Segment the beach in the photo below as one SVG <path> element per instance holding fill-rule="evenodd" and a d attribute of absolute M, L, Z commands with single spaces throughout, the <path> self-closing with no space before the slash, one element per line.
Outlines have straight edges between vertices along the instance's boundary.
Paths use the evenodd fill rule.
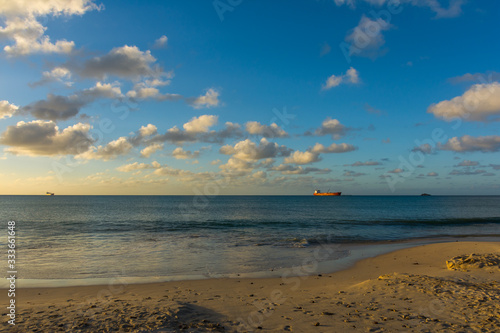
<path fill-rule="evenodd" d="M 252 278 L 210 279 L 142 284 L 129 284 L 117 279 L 109 285 L 50 288 L 22 288 L 16 290 L 16 326 L 7 325 L 7 310 L 3 310 L 4 328 L 12 332 L 47 332 L 52 331 L 97 332 L 278 332 L 286 331 L 301 332 L 434 332 L 438 331 L 481 332 L 495 332 L 500 326 L 500 242 L 458 241 L 417 246 L 361 260 L 348 269 L 329 274 L 314 272 L 314 259 L 295 270 L 301 275 L 259 279 Z M 2 304 L 7 304 L 7 290 L 2 290 Z"/>
<path fill-rule="evenodd" d="M 0 333 L 105 332 L 325 332 L 500 332 L 500 72 L 496 39 L 500 17 L 500 1 L 432 0 L 214 1 L 0 0 L 0 249 L 1 255 L 0 290 Z"/>

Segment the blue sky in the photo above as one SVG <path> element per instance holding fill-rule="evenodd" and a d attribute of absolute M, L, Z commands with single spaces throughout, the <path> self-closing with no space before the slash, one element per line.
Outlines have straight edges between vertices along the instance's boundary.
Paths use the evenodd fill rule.
<path fill-rule="evenodd" d="M 0 1 L 0 194 L 42 194 L 46 191 L 67 194 L 310 194 L 316 189 L 341 191 L 345 194 L 499 194 L 500 102 L 499 45 L 496 41 L 500 4 L 490 1 L 387 0 L 261 1 L 106 1 L 72 0 L 62 4 L 54 0 Z"/>

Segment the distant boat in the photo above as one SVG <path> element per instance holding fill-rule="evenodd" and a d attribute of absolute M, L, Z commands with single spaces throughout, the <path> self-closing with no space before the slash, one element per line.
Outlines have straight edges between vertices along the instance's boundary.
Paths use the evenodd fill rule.
<path fill-rule="evenodd" d="M 56 194 L 51 192 L 46 192 L 46 195 L 50 196 L 54 196 Z"/>
<path fill-rule="evenodd" d="M 431 196 L 431 194 L 426 193 L 422 193 L 421 196 Z"/>
<path fill-rule="evenodd" d="M 319 190 L 315 190 L 313 194 L 315 196 L 341 196 L 341 193 L 343 192 L 324 192 L 324 193 Z"/>

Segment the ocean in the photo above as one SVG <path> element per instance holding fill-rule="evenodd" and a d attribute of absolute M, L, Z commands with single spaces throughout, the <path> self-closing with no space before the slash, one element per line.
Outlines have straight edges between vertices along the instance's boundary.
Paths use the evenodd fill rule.
<path fill-rule="evenodd" d="M 7 250 L 7 221 L 16 221 L 16 264 L 18 281 L 28 286 L 49 284 L 70 285 L 101 283 L 119 277 L 134 282 L 144 282 L 216 277 L 254 276 L 258 277 L 275 276 L 293 268 L 315 265 L 308 273 L 331 271 L 345 267 L 356 259 L 411 245 L 439 241 L 487 239 L 500 239 L 500 196 L 351 196 L 329 197 L 296 196 L 19 196 L 0 196 L 0 208 L 3 229 L 0 246 Z"/>

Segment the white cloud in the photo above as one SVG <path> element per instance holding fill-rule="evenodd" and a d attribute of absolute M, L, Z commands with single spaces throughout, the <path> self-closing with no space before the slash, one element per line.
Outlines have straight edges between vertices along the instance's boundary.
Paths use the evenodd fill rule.
<path fill-rule="evenodd" d="M 335 153 L 346 153 L 357 149 L 357 147 L 350 144 L 344 143 L 337 144 L 333 143 L 326 147 L 320 143 L 315 143 L 314 147 L 310 148 L 303 152 L 299 151 L 295 151 L 290 157 L 285 158 L 285 163 L 290 164 L 308 164 L 316 162 L 321 161 L 320 153 L 326 154 Z"/>
<path fill-rule="evenodd" d="M 142 126 L 139 130 L 140 135 L 143 137 L 145 137 L 153 135 L 157 133 L 157 128 L 156 126 L 152 124 L 148 124 L 147 126 Z"/>
<path fill-rule="evenodd" d="M 335 4 L 338 6 L 344 5 L 345 4 L 351 7 L 354 7 L 354 5 L 356 1 L 357 0 L 334 0 Z"/>
<path fill-rule="evenodd" d="M 266 179 L 267 177 L 267 173 L 264 171 L 258 171 L 254 173 L 250 176 L 254 179 L 262 181 Z"/>
<path fill-rule="evenodd" d="M 382 6 L 387 3 L 396 8 L 403 3 L 407 3 L 414 6 L 423 7 L 427 7 L 431 9 L 436 14 L 435 18 L 449 18 L 459 16 L 462 12 L 461 7 L 467 2 L 463 0 L 450 0 L 448 8 L 443 8 L 438 0 L 403 0 L 399 1 L 387 0 L 333 0 L 338 7 L 345 4 L 354 9 L 356 2 L 364 1 L 371 5 L 378 7 Z"/>
<path fill-rule="evenodd" d="M 299 151 L 295 151 L 292 155 L 286 158 L 285 158 L 284 162 L 290 164 L 297 164 L 301 165 L 308 164 L 320 161 L 319 153 L 308 151 L 303 152 Z"/>
<path fill-rule="evenodd" d="M 118 167 L 117 170 L 123 172 L 130 172 L 138 170 L 153 169 L 157 169 L 161 167 L 161 165 L 157 162 L 155 161 L 150 164 L 136 162 Z"/>
<path fill-rule="evenodd" d="M 183 98 L 180 94 L 172 94 L 168 93 L 162 94 L 157 87 L 160 86 L 167 85 L 171 82 L 169 80 L 165 81 L 158 79 L 153 79 L 151 80 L 145 80 L 144 82 L 140 82 L 134 85 L 133 89 L 127 92 L 127 97 L 134 99 L 154 99 L 158 101 L 164 101 L 168 100 L 171 101 L 175 101 L 179 100 Z"/>
<path fill-rule="evenodd" d="M 354 172 L 353 171 L 345 170 L 344 170 L 345 171 L 343 175 L 345 177 L 359 177 L 367 174 L 364 173 Z"/>
<path fill-rule="evenodd" d="M 373 20 L 364 15 L 363 15 L 357 26 L 345 38 L 346 42 L 350 43 L 349 56 L 354 54 L 358 56 L 368 57 L 373 59 L 385 53 L 385 50 L 380 50 L 385 43 L 385 39 L 381 32 L 388 30 L 393 26 L 390 23 L 380 18 Z"/>
<path fill-rule="evenodd" d="M 342 76 L 339 76 L 331 75 L 326 81 L 322 88 L 323 90 L 327 90 L 331 88 L 335 87 L 341 84 L 342 82 Z"/>
<path fill-rule="evenodd" d="M 226 122 L 225 125 L 224 129 L 220 130 L 216 135 L 216 140 L 221 141 L 228 138 L 239 138 L 243 137 L 243 132 L 241 131 L 241 127 L 239 124 L 230 122 Z"/>
<path fill-rule="evenodd" d="M 97 82 L 94 87 L 76 92 L 72 95 L 68 96 L 64 96 L 49 94 L 48 95 L 46 100 L 39 100 L 21 108 L 20 111 L 29 113 L 38 119 L 49 120 L 66 120 L 75 116 L 79 113 L 82 108 L 98 99 L 103 98 L 115 99 L 122 97 L 120 87 L 115 83 L 105 83 Z"/>
<path fill-rule="evenodd" d="M 93 58 L 85 62 L 82 69 L 80 69 L 80 74 L 85 77 L 93 77 L 99 79 L 103 79 L 109 76 L 114 76 L 125 79 L 138 80 L 143 77 L 154 77 L 163 74 L 159 66 L 155 66 L 156 58 L 152 56 L 150 50 L 142 51 L 136 46 L 131 46 L 125 45 L 125 46 L 113 48 L 109 53 L 103 56 Z"/>
<path fill-rule="evenodd" d="M 480 169 L 472 170 L 466 169 L 468 170 L 452 170 L 449 174 L 449 175 L 460 176 L 471 175 L 486 174 L 486 171 Z"/>
<path fill-rule="evenodd" d="M 66 120 L 73 117 L 78 114 L 81 108 L 86 104 L 79 96 L 75 95 L 67 96 L 69 97 L 49 94 L 46 100 L 40 100 L 29 105 L 22 107 L 21 111 L 31 113 L 31 115 L 38 119 L 49 120 L 55 121 L 56 120 Z"/>
<path fill-rule="evenodd" d="M 276 171 L 280 171 L 282 175 L 283 173 L 284 175 L 301 174 L 308 174 L 314 172 L 314 173 L 323 174 L 330 173 L 331 171 L 332 170 L 326 168 L 322 169 L 310 167 L 303 168 L 302 166 L 295 166 L 283 164 L 279 165 L 279 166 L 271 168 L 271 170 Z"/>
<path fill-rule="evenodd" d="M 14 115 L 19 108 L 19 107 L 13 104 L 12 104 L 5 100 L 1 100 L 0 103 L 0 119 L 9 118 L 13 116 L 11 115 Z"/>
<path fill-rule="evenodd" d="M 463 75 L 451 78 L 448 81 L 454 84 L 462 83 L 465 82 L 469 82 L 484 83 L 496 81 L 500 80 L 500 73 L 498 72 L 493 71 L 489 71 L 485 73 L 478 73 L 470 74 L 472 73 L 467 73 Z"/>
<path fill-rule="evenodd" d="M 382 6 L 386 1 L 389 1 L 387 0 L 365 0 L 363 1 L 367 2 L 372 5 Z"/>
<path fill-rule="evenodd" d="M 175 144 L 182 144 L 183 142 L 190 141 L 194 141 L 198 140 L 197 133 L 193 133 L 180 130 L 177 126 L 174 126 L 166 131 L 164 134 L 157 135 L 153 140 L 159 142 L 163 142 L 168 141 Z"/>
<path fill-rule="evenodd" d="M 165 73 L 163 76 L 167 78 L 167 80 L 155 78 L 150 80 L 145 80 L 145 83 L 150 86 L 156 87 L 157 86 L 165 86 L 170 84 L 172 82 L 168 79 L 170 79 L 173 77 L 173 73 L 171 72 L 167 72 L 169 73 Z"/>
<path fill-rule="evenodd" d="M 430 106 L 427 112 L 434 114 L 435 117 L 449 121 L 455 118 L 461 118 L 467 121 L 498 121 L 500 116 L 500 82 L 494 82 L 486 84 L 478 84 L 474 85 L 461 96 L 458 96 L 450 100 L 445 100 Z"/>
<path fill-rule="evenodd" d="M 167 93 L 164 94 L 159 91 L 158 87 L 169 85 L 174 75 L 173 71 L 167 72 L 163 72 L 161 68 L 156 64 L 152 63 L 148 65 L 149 69 L 144 68 L 137 71 L 136 79 L 141 77 L 142 81 L 135 84 L 131 90 L 127 92 L 127 97 L 134 99 L 154 99 L 158 101 L 164 101 L 166 100 L 175 101 L 183 99 L 183 95 Z M 122 65 L 126 65 L 126 61 L 124 61 Z M 157 61 L 153 57 L 152 60 Z"/>
<path fill-rule="evenodd" d="M 206 107 L 208 108 L 218 106 L 220 102 L 219 102 L 218 98 L 219 96 L 219 92 L 212 88 L 211 88 L 207 90 L 206 94 L 195 98 L 188 98 L 186 99 L 187 103 L 191 105 L 193 108 L 198 109 Z"/>
<path fill-rule="evenodd" d="M 127 92 L 127 96 L 133 98 L 144 99 L 152 97 L 155 97 L 159 95 L 159 91 L 157 88 L 151 87 L 137 87 L 137 89 L 131 90 Z"/>
<path fill-rule="evenodd" d="M 44 35 L 45 29 L 34 17 L 14 17 L 16 18 L 6 19 L 6 27 L 0 27 L 0 39 L 4 38 L 14 40 L 14 45 L 8 45 L 4 47 L 4 51 L 10 56 L 22 56 L 37 53 L 71 53 L 74 47 L 74 42 L 69 42 L 65 40 L 60 40 L 55 43 L 51 43 L 49 37 Z"/>
<path fill-rule="evenodd" d="M 247 122 L 245 126 L 248 133 L 251 134 L 261 135 L 267 138 L 288 137 L 288 134 L 276 124 L 274 122 L 270 125 L 263 125 L 256 121 Z"/>
<path fill-rule="evenodd" d="M 62 53 L 67 54 L 72 52 L 75 45 L 73 41 L 59 40 L 54 43 L 51 42 L 49 36 L 45 35 L 46 28 L 37 20 L 37 17 L 50 15 L 55 16 L 64 15 L 68 16 L 73 15 L 82 15 L 89 10 L 100 9 L 92 0 L 71 0 L 67 1 L 53 0 L 25 0 L 18 1 L 4 0 L 0 0 L 0 16 L 5 17 L 5 27 L 0 27 L 0 39 L 6 39 L 13 40 L 14 44 L 5 46 L 4 51 L 10 56 L 27 55 L 37 53 Z"/>
<path fill-rule="evenodd" d="M 61 14 L 68 15 L 81 15 L 90 10 L 99 9 L 99 7 L 93 3 L 93 0 L 68 0 L 64 1 L 56 0 L 18 0 L 14 1 L 8 0 L 0 0 L 0 14 L 7 16 L 27 16 L 32 15 L 37 16 L 50 15 L 54 15 L 56 16 Z"/>
<path fill-rule="evenodd" d="M 210 130 L 210 128 L 217 123 L 218 117 L 211 115 L 205 115 L 193 118 L 188 122 L 183 125 L 184 131 L 175 126 L 169 129 L 163 134 L 158 134 L 146 140 L 139 134 L 135 137 L 130 138 L 134 145 L 136 146 L 142 143 L 159 143 L 167 141 L 174 144 L 179 145 L 183 144 L 185 142 L 197 142 L 221 143 L 228 138 L 239 138 L 243 137 L 243 133 L 240 128 L 240 125 L 229 122 L 226 122 L 223 129 L 217 130 Z"/>
<path fill-rule="evenodd" d="M 332 143 L 330 146 L 326 147 L 320 143 L 316 143 L 315 145 L 310 151 L 314 153 L 341 153 L 353 151 L 357 149 L 356 147 L 350 144 L 343 143 L 339 144 Z"/>
<path fill-rule="evenodd" d="M 460 162 L 457 166 L 463 166 L 467 167 L 480 165 L 479 164 L 479 162 L 475 161 L 468 160 L 464 160 Z"/>
<path fill-rule="evenodd" d="M 438 0 L 418 0 L 416 1 L 414 0 L 410 3 L 418 6 L 429 7 L 432 11 L 436 13 L 436 18 L 449 18 L 459 16 L 462 12 L 461 7 L 465 4 L 466 0 L 450 0 L 448 8 L 443 8 Z"/>
<path fill-rule="evenodd" d="M 377 161 L 368 161 L 364 162 L 358 161 L 352 164 L 345 164 L 344 166 L 358 167 L 359 166 L 373 166 L 380 165 L 381 163 Z"/>
<path fill-rule="evenodd" d="M 259 145 L 256 145 L 255 143 L 248 139 L 239 142 L 234 146 L 226 145 L 220 148 L 220 153 L 228 155 L 233 155 L 233 157 L 238 159 L 247 161 L 251 161 L 268 158 L 272 158 L 282 156 L 288 156 L 291 150 L 284 146 L 280 146 L 276 143 L 270 142 L 263 138 L 260 141 Z"/>
<path fill-rule="evenodd" d="M 189 159 L 198 158 L 200 153 L 200 151 L 190 152 L 192 151 L 185 151 L 182 147 L 178 147 L 172 152 L 172 156 L 177 159 Z"/>
<path fill-rule="evenodd" d="M 231 174 L 235 176 L 241 176 L 249 174 L 253 171 L 255 167 L 253 162 L 242 160 L 238 158 L 231 157 L 226 164 L 220 165 L 219 167 L 223 172 Z"/>
<path fill-rule="evenodd" d="M 167 36 L 163 35 L 155 41 L 154 47 L 157 48 L 163 48 L 167 46 L 168 38 Z"/>
<path fill-rule="evenodd" d="M 71 71 L 67 68 L 63 67 L 55 67 L 50 71 L 46 71 L 42 73 L 42 79 L 34 83 L 30 84 L 31 87 L 34 87 L 42 85 L 53 82 L 57 82 L 61 83 L 67 87 L 71 87 L 74 83 L 70 81 L 72 75 Z"/>
<path fill-rule="evenodd" d="M 6 131 L 0 135 L 0 144 L 11 146 L 11 148 L 7 148 L 6 151 L 14 154 L 34 156 L 39 155 L 75 155 L 87 151 L 93 141 L 88 134 L 91 126 L 87 124 L 79 123 L 68 127 L 60 131 L 55 122 L 49 121 L 36 120 L 29 122 L 20 121 L 14 126 L 8 126 Z"/>
<path fill-rule="evenodd" d="M 190 121 L 184 124 L 183 127 L 187 133 L 204 133 L 208 132 L 209 128 L 213 126 L 217 123 L 218 119 L 218 116 L 212 115 L 202 115 L 198 117 L 193 117 Z"/>
<path fill-rule="evenodd" d="M 347 71 L 344 77 L 348 82 L 355 84 L 359 83 L 359 72 L 355 69 L 352 67 L 350 67 Z"/>
<path fill-rule="evenodd" d="M 118 98 L 123 97 L 121 90 L 118 83 L 106 83 L 102 84 L 101 82 L 96 82 L 95 86 L 84 90 L 80 93 L 82 97 L 88 98 L 92 101 L 99 98 L 105 98 L 114 99 Z"/>
<path fill-rule="evenodd" d="M 131 150 L 132 146 L 126 137 L 121 137 L 116 140 L 110 142 L 104 146 L 92 147 L 87 151 L 74 157 L 80 159 L 91 160 L 93 159 L 98 160 L 102 160 L 106 161 L 117 158 L 119 156 L 128 154 Z"/>
<path fill-rule="evenodd" d="M 328 116 L 322 123 L 321 127 L 317 129 L 312 133 L 308 132 L 305 133 L 305 135 L 314 135 L 319 136 L 328 135 L 332 135 L 332 138 L 337 139 L 338 139 L 345 135 L 349 129 L 343 125 L 336 119 L 332 119 Z"/>
<path fill-rule="evenodd" d="M 148 146 L 141 150 L 140 155 L 141 153 L 141 156 L 148 158 L 154 153 L 159 150 L 162 150 L 163 148 L 163 144 L 160 144 L 156 143 Z"/>
<path fill-rule="evenodd" d="M 491 136 L 486 136 L 474 137 L 467 135 L 465 135 L 459 138 L 457 137 L 450 138 L 445 144 L 438 144 L 439 149 L 452 151 L 459 152 L 495 152 L 500 151 L 500 136 L 493 135 Z"/>
<path fill-rule="evenodd" d="M 162 176 L 167 175 L 181 177 L 191 177 L 195 176 L 195 177 L 199 175 L 202 176 L 202 175 L 194 173 L 190 171 L 181 169 L 177 169 L 167 166 L 163 166 L 161 167 L 156 169 L 154 172 L 155 175 Z"/>
<path fill-rule="evenodd" d="M 433 148 L 430 144 L 426 143 L 427 144 L 423 144 L 417 147 L 415 147 L 410 151 L 415 152 L 420 152 L 424 154 L 430 154 L 433 152 Z"/>
<path fill-rule="evenodd" d="M 323 144 L 317 143 L 313 147 L 308 149 L 304 152 L 296 151 L 284 160 L 285 163 L 290 164 L 308 164 L 316 162 L 321 160 L 320 153 L 343 153 L 352 151 L 358 148 L 350 144 L 343 143 L 339 144 L 332 143 L 331 145 L 325 147 Z"/>
<path fill-rule="evenodd" d="M 328 90 L 339 85 L 343 83 L 350 83 L 355 84 L 359 83 L 359 72 L 355 69 L 352 67 L 350 67 L 345 74 L 339 75 L 341 76 L 332 75 L 327 79 L 325 83 L 322 87 L 322 90 Z"/>

